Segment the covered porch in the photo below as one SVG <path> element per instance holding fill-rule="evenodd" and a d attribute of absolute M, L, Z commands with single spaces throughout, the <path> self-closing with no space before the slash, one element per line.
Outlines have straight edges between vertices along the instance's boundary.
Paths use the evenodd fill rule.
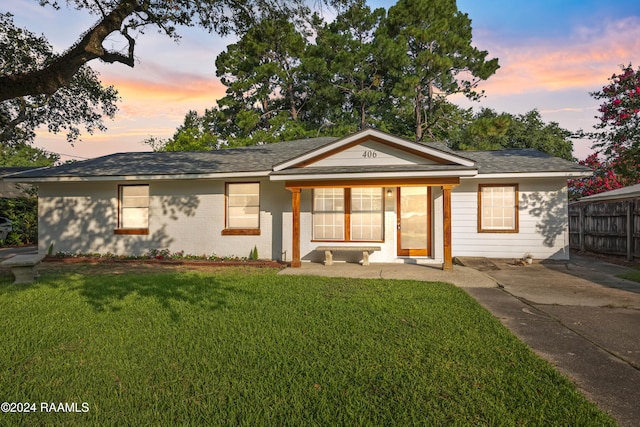
<path fill-rule="evenodd" d="M 285 188 L 291 192 L 291 268 L 301 268 L 303 258 L 302 247 L 307 251 L 330 243 L 345 248 L 367 245 L 380 245 L 386 252 L 384 262 L 400 260 L 405 262 L 420 259 L 442 260 L 439 267 L 445 271 L 453 270 L 452 254 L 451 203 L 452 189 L 460 183 L 460 176 L 439 177 L 359 179 L 311 179 L 285 181 Z M 323 223 L 328 215 L 336 219 L 336 213 L 323 207 L 328 199 L 329 209 L 339 209 L 339 224 L 328 232 L 324 232 Z M 367 229 L 369 234 L 361 233 L 363 218 L 368 218 Z M 302 193 L 310 193 L 307 205 L 302 207 Z M 302 221 L 302 215 L 310 214 L 311 220 Z"/>

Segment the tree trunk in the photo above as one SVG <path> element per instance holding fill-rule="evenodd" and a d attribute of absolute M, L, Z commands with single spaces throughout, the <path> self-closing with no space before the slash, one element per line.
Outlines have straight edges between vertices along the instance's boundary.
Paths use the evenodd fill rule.
<path fill-rule="evenodd" d="M 288 91 L 290 102 L 290 110 L 291 116 L 293 121 L 296 122 L 298 121 L 298 116 L 299 112 L 295 105 L 295 99 L 293 91 L 293 86 L 292 84 L 288 84 Z"/>
<path fill-rule="evenodd" d="M 417 86 L 416 89 L 416 94 L 414 100 L 414 104 L 416 125 L 415 129 L 416 133 L 416 141 L 421 141 L 423 137 L 423 132 L 422 109 L 422 96 L 421 87 Z"/>
<path fill-rule="evenodd" d="M 365 129 L 367 125 L 366 120 L 366 106 L 365 102 L 361 102 L 360 107 L 360 121 L 359 130 L 363 130 Z"/>

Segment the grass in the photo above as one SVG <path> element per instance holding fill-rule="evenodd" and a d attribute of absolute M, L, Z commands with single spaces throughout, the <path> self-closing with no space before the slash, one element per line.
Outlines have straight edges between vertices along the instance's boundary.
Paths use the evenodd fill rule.
<path fill-rule="evenodd" d="M 629 272 L 616 275 L 616 277 L 617 277 L 633 281 L 638 282 L 640 283 L 640 266 L 635 266 L 635 271 L 631 271 Z"/>
<path fill-rule="evenodd" d="M 226 270 L 217 273 L 179 272 L 156 274 L 46 274 L 39 283 L 24 288 L 0 283 L 0 401 L 37 402 L 38 413 L 0 413 L 0 425 L 278 425 L 485 425 L 490 426 L 537 425 L 616 425 L 611 419 L 586 400 L 569 381 L 530 351 L 463 291 L 447 284 L 404 281 L 360 280 L 276 275 L 273 271 Z M 40 413 L 40 402 L 88 402 L 87 413 Z"/>

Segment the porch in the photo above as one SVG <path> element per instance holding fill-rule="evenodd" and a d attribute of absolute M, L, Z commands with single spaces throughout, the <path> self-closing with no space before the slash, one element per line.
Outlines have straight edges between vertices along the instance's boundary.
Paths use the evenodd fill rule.
<path fill-rule="evenodd" d="M 309 259 L 310 249 L 329 243 L 345 247 L 374 244 L 382 246 L 385 254 L 378 262 L 415 262 L 419 259 L 438 259 L 442 270 L 452 271 L 451 191 L 460 182 L 460 177 L 396 178 L 359 180 L 285 181 L 285 188 L 291 192 L 291 268 L 301 268 L 303 259 Z M 371 189 L 370 194 L 377 194 L 377 199 L 369 203 L 376 206 L 381 219 L 372 226 L 381 229 L 365 237 L 356 230 L 359 226 L 357 208 L 352 207 L 352 193 L 361 197 L 364 189 Z M 318 231 L 318 223 L 326 211 L 318 211 L 318 200 L 322 201 L 327 189 L 331 189 L 328 197 L 340 199 L 335 204 L 340 205 L 338 214 L 342 216 L 338 232 L 324 234 Z M 308 198 L 304 208 L 301 203 L 303 192 L 308 192 L 314 200 Z M 405 205 L 420 205 L 419 212 L 413 207 L 406 213 Z M 437 189 L 437 200 L 432 194 L 432 189 Z M 303 221 L 302 214 L 308 215 Z"/>

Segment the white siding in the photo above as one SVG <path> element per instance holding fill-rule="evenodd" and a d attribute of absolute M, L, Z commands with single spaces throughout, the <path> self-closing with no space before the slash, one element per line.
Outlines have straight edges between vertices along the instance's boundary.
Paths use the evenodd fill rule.
<path fill-rule="evenodd" d="M 519 181 L 512 179 L 463 179 L 460 186 L 454 187 L 452 194 L 452 256 L 480 256 L 492 258 L 519 258 L 528 252 L 538 259 L 569 259 L 568 240 L 568 216 L 566 179 L 562 178 L 552 179 L 523 179 Z M 477 198 L 478 184 L 519 184 L 519 233 L 478 233 L 478 202 Z"/>
<path fill-rule="evenodd" d="M 223 236 L 225 213 L 225 181 L 207 180 L 148 181 L 150 194 L 149 235 L 115 235 L 117 226 L 118 192 L 118 182 L 70 183 L 42 183 L 39 190 L 39 251 L 44 254 L 52 243 L 54 252 L 136 254 L 142 254 L 152 249 L 165 249 L 199 255 L 248 256 L 255 245 L 261 258 L 291 260 L 292 237 L 291 194 L 283 184 L 262 179 L 260 183 L 260 236 Z M 452 252 L 454 256 L 481 256 L 503 258 L 518 258 L 528 251 L 538 259 L 550 258 L 563 259 L 568 257 L 567 197 L 566 179 L 497 180 L 465 179 L 452 191 Z M 477 189 L 479 184 L 519 184 L 519 233 L 477 233 Z M 385 189 L 385 221 L 384 242 L 377 244 L 383 249 L 371 255 L 371 262 L 407 261 L 396 256 L 396 220 L 395 189 L 391 198 L 387 198 Z M 312 241 L 312 190 L 304 189 L 301 195 L 301 256 L 303 260 L 322 261 L 324 255 L 314 250 L 323 243 Z M 438 263 L 443 261 L 442 192 L 439 187 L 432 187 L 432 256 L 419 262 Z M 340 254 L 335 259 L 346 259 L 350 255 Z"/>
<path fill-rule="evenodd" d="M 116 235 L 118 200 L 118 182 L 41 184 L 39 192 L 39 252 L 44 253 L 54 243 L 54 252 L 136 254 L 143 254 L 152 249 L 166 249 L 197 255 L 248 256 L 255 244 L 260 258 L 279 259 L 282 251 L 279 239 L 272 239 L 273 231 L 280 235 L 282 227 L 280 211 L 283 205 L 290 202 L 283 185 L 264 180 L 260 181 L 260 236 L 224 236 L 220 234 L 225 226 L 225 182 L 210 180 L 184 180 L 180 181 L 158 181 L 142 182 L 150 185 L 149 235 Z"/>

